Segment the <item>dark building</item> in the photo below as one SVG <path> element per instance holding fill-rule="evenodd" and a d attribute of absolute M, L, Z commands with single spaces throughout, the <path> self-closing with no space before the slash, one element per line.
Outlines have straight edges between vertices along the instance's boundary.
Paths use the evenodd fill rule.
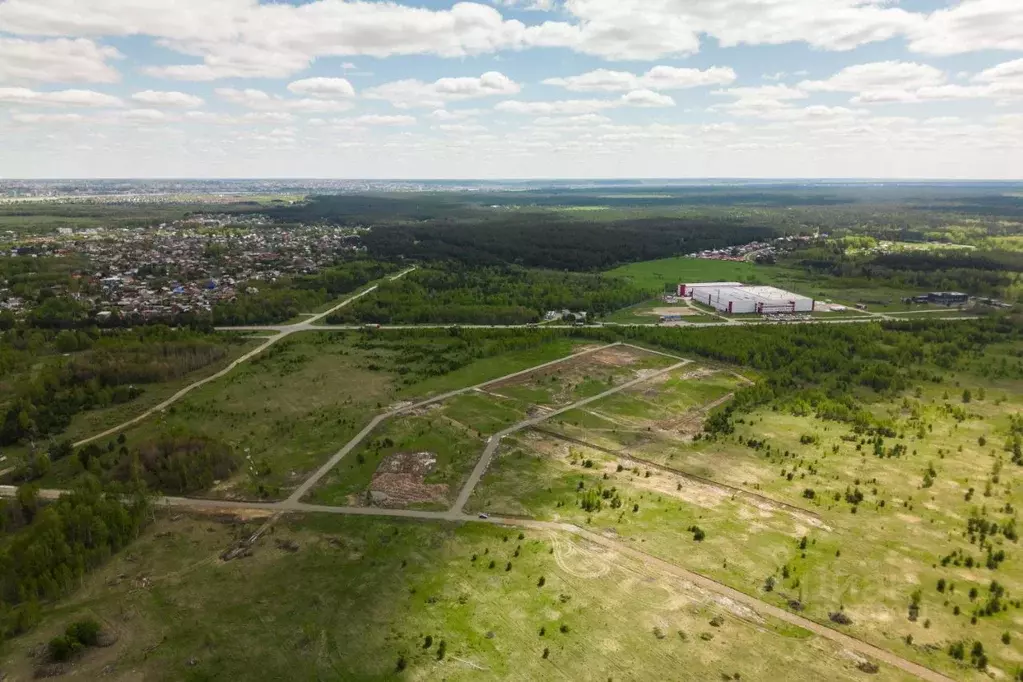
<path fill-rule="evenodd" d="M 926 294 L 912 297 L 910 300 L 915 303 L 928 303 L 944 305 L 948 306 L 967 303 L 969 299 L 969 295 L 961 292 L 930 292 Z"/>

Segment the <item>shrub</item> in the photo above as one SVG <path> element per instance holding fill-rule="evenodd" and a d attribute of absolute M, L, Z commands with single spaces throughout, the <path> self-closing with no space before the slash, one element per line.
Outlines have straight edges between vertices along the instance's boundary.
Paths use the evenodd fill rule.
<path fill-rule="evenodd" d="M 59 662 L 68 661 L 81 651 L 82 647 L 81 643 L 76 640 L 65 635 L 52 638 L 48 645 L 48 651 L 49 657 L 52 661 Z"/>
<path fill-rule="evenodd" d="M 95 646 L 98 641 L 100 630 L 100 625 L 95 621 L 91 619 L 85 619 L 71 624 L 66 631 L 67 638 L 75 640 L 85 646 Z"/>
<path fill-rule="evenodd" d="M 852 625 L 852 619 L 843 611 L 837 611 L 829 614 L 829 619 L 833 622 L 838 624 L 847 625 Z"/>

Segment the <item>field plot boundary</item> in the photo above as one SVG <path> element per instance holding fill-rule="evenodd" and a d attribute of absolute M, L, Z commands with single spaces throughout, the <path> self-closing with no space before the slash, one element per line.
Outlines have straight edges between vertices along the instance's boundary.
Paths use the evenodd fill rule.
<path fill-rule="evenodd" d="M 585 350 L 500 377 L 494 378 L 478 384 L 446 392 L 421 401 L 394 409 L 376 416 L 354 437 L 333 455 L 299 486 L 285 501 L 296 504 L 349 453 L 365 440 L 381 423 L 391 418 L 447 400 L 454 397 L 479 390 L 493 384 L 512 379 L 552 366 L 610 348 L 627 345 L 620 342 L 616 342 Z"/>
<path fill-rule="evenodd" d="M 473 491 L 492 461 L 494 455 L 504 437 L 527 428 L 533 427 L 542 422 L 571 410 L 581 407 L 642 383 L 656 378 L 691 363 L 691 360 L 683 360 L 668 367 L 651 374 L 641 377 L 612 388 L 597 395 L 592 396 L 541 415 L 524 420 L 495 434 L 489 438 L 487 445 L 468 481 L 461 491 L 451 511 L 457 513 L 461 513 Z M 674 358 L 678 357 L 666 354 L 662 354 Z"/>

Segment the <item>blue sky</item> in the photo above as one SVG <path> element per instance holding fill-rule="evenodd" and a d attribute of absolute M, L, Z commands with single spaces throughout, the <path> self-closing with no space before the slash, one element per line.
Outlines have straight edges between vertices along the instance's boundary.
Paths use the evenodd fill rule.
<path fill-rule="evenodd" d="M 254 0 L 0 0 L 0 177 L 330 177 L 335 178 L 754 177 L 1022 178 L 1023 168 L 1023 4 L 1018 0 L 514 0 L 391 2 L 320 0 L 264 3 Z"/>

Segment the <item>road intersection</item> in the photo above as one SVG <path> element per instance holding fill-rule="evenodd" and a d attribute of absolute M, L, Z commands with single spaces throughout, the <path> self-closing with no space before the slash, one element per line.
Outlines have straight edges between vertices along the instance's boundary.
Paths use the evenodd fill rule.
<path fill-rule="evenodd" d="M 264 502 L 160 496 L 155 501 L 158 506 L 201 511 L 263 511 L 270 515 L 285 513 L 318 513 L 392 518 L 432 522 L 485 523 L 567 533 L 638 558 L 702 588 L 745 604 L 758 611 L 805 629 L 851 650 L 875 658 L 928 682 L 950 682 L 950 678 L 844 633 L 829 625 L 817 622 L 773 605 L 704 576 L 641 552 L 621 542 L 570 524 L 519 518 L 466 515 L 463 510 L 471 495 L 491 464 L 503 438 L 516 432 L 533 427 L 554 416 L 604 398 L 685 366 L 690 360 L 658 351 L 642 349 L 678 360 L 672 365 L 553 411 L 528 418 L 491 436 L 453 505 L 445 511 L 428 511 L 315 504 L 301 501 L 339 462 L 362 442 L 385 420 L 493 384 L 527 374 L 589 353 L 624 344 L 619 342 L 594 348 L 475 385 L 444 393 L 414 404 L 400 407 L 377 415 L 355 436 L 306 479 L 285 500 Z M 283 339 L 297 332 L 365 329 L 368 325 L 323 325 L 318 323 L 334 312 L 375 291 L 379 285 L 374 284 L 321 313 L 313 314 L 294 324 L 223 327 L 220 331 L 273 333 L 259 345 L 233 361 L 224 369 L 186 386 L 167 399 L 128 421 L 74 443 L 76 447 L 110 436 L 167 408 L 195 389 L 222 377 Z M 802 320 L 800 324 L 852 324 L 895 320 L 890 315 L 875 313 L 864 317 Z M 717 322 L 681 325 L 685 328 L 755 326 L 787 323 L 761 320 L 724 320 Z M 448 329 L 454 325 L 371 325 L 375 329 Z M 469 329 L 537 328 L 537 325 L 457 325 Z M 607 323 L 586 325 L 545 325 L 541 328 L 580 329 L 620 326 Z M 18 493 L 15 486 L 0 486 L 0 497 L 13 497 Z M 44 499 L 55 499 L 66 491 L 42 490 L 39 495 Z M 932 319 L 974 319 L 966 316 L 928 316 Z M 390 277 L 393 282 L 413 271 L 414 267 Z"/>

